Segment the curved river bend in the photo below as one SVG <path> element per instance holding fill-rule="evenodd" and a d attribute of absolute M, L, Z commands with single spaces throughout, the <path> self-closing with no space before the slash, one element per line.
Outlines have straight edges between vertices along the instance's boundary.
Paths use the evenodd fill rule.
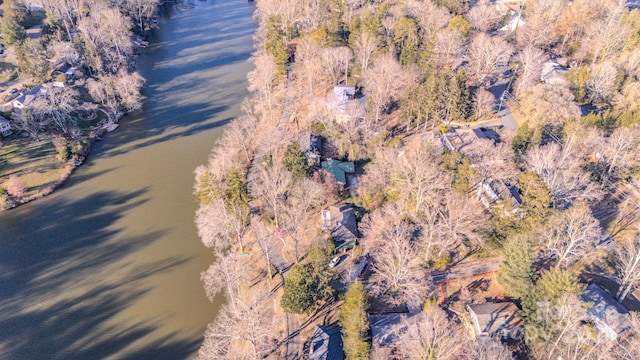
<path fill-rule="evenodd" d="M 252 49 L 252 8 L 245 0 L 210 1 L 194 3 L 195 8 L 184 12 L 168 10 L 150 46 L 140 58 L 140 68 L 147 81 L 145 92 L 147 99 L 141 115 L 123 118 L 119 130 L 105 136 L 105 141 L 96 144 L 86 163 L 77 170 L 63 187 L 50 196 L 0 215 L 0 359 L 183 359 L 192 357 L 199 347 L 206 324 L 212 320 L 219 304 L 207 301 L 198 276 L 212 261 L 211 254 L 200 244 L 193 221 L 195 209 L 192 193 L 193 169 L 206 162 L 212 146 L 223 125 L 239 114 L 239 103 L 246 94 L 246 75 L 251 67 L 247 61 Z"/>

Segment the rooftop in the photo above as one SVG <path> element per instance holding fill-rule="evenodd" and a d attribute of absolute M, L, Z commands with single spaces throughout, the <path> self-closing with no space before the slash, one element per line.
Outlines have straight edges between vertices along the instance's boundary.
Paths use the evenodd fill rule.
<path fill-rule="evenodd" d="M 597 285 L 595 284 L 589 284 L 581 297 L 584 302 L 592 304 L 587 310 L 587 313 L 594 322 L 597 328 L 614 341 L 620 335 L 626 332 L 631 328 L 631 324 L 625 315 L 629 313 L 625 308 Z"/>
<path fill-rule="evenodd" d="M 321 163 L 322 169 L 323 169 L 329 172 L 335 176 L 337 182 L 341 184 L 346 184 L 346 174 L 355 172 L 355 164 L 352 162 L 343 162 L 335 160 L 330 159 Z"/>
<path fill-rule="evenodd" d="M 343 346 L 340 328 L 336 326 L 321 326 L 319 325 L 315 327 L 311 342 L 309 349 L 309 360 L 344 360 Z"/>
<path fill-rule="evenodd" d="M 488 336 L 498 335 L 502 336 L 512 331 L 517 331 L 522 327 L 524 323 L 518 316 L 519 309 L 514 303 L 508 302 L 501 302 L 499 303 L 470 304 L 467 306 L 479 336 L 480 335 L 490 335 Z"/>
<path fill-rule="evenodd" d="M 355 246 L 355 242 L 358 238 L 357 223 L 354 209 L 351 204 L 346 204 L 339 206 L 331 206 L 321 212 L 321 216 L 323 224 L 323 230 L 331 232 L 331 236 L 336 243 L 337 248 L 348 246 L 351 242 Z"/>

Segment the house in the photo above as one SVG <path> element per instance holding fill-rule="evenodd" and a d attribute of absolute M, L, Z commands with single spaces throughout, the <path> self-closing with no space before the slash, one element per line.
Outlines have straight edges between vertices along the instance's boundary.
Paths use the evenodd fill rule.
<path fill-rule="evenodd" d="M 616 301 L 596 284 L 589 284 L 580 298 L 586 303 L 590 304 L 587 313 L 595 325 L 597 329 L 610 339 L 614 341 L 631 329 L 630 321 L 627 317 L 628 311 L 621 304 Z"/>
<path fill-rule="evenodd" d="M 543 65 L 541 76 L 541 81 L 550 84 L 562 84 L 566 82 L 566 74 L 568 71 L 568 69 L 554 62 L 548 62 Z"/>
<path fill-rule="evenodd" d="M 322 139 L 318 136 L 311 134 L 305 134 L 300 141 L 300 147 L 301 151 L 306 158 L 308 166 L 315 167 L 319 165 L 321 160 L 322 148 Z"/>
<path fill-rule="evenodd" d="M 386 313 L 388 314 L 373 315 L 369 315 L 369 320 L 372 336 L 372 343 L 383 346 L 387 346 L 397 342 L 398 340 L 398 333 L 403 331 L 398 331 L 398 328 L 403 321 L 408 315 L 408 313 Z"/>
<path fill-rule="evenodd" d="M 478 185 L 477 190 L 477 194 L 478 198 L 486 208 L 490 208 L 495 205 L 500 201 L 506 201 L 515 209 L 519 208 L 522 203 L 522 199 L 519 193 L 519 189 L 514 185 L 510 185 L 500 180 L 489 180 Z"/>
<path fill-rule="evenodd" d="M 342 162 L 332 159 L 322 162 L 321 165 L 322 169 L 334 175 L 337 183 L 342 185 L 346 185 L 347 183 L 346 175 L 355 172 L 355 164 L 352 162 Z"/>
<path fill-rule="evenodd" d="M 14 108 L 21 109 L 27 107 L 31 105 L 33 101 L 42 96 L 42 92 L 46 89 L 46 85 L 38 85 L 33 88 L 23 93 L 17 98 L 12 102 Z"/>
<path fill-rule="evenodd" d="M 519 15 L 513 15 L 507 24 L 501 28 L 496 31 L 500 32 L 504 32 L 511 33 L 522 27 L 522 26 L 526 24 L 526 23 L 523 18 Z"/>
<path fill-rule="evenodd" d="M 366 97 L 357 97 L 355 87 L 351 86 L 335 86 L 329 98 L 326 102 L 327 107 L 335 114 L 336 120 L 338 123 L 345 122 L 351 119 L 359 119 L 364 117 L 365 111 Z"/>
<path fill-rule="evenodd" d="M 323 230 L 324 231 L 330 232 L 331 236 L 335 242 L 336 246 L 336 250 L 351 248 L 355 246 L 359 237 L 357 227 L 357 222 L 354 208 L 352 204 L 345 204 L 340 206 L 331 206 L 326 209 L 322 210 L 321 215 Z"/>
<path fill-rule="evenodd" d="M 498 303 L 469 304 L 467 307 L 475 330 L 476 336 L 484 336 L 497 337 L 501 339 L 520 339 L 524 322 L 518 315 L 519 309 L 513 302 L 500 302 Z"/>
<path fill-rule="evenodd" d="M 321 326 L 317 325 L 314 330 L 314 332 L 310 343 L 308 356 L 310 360 L 344 360 L 344 355 L 343 346 L 340 328 L 336 326 Z"/>
<path fill-rule="evenodd" d="M 4 117 L 0 116 L 0 134 L 1 134 L 6 137 L 7 136 L 11 135 L 12 131 L 11 132 L 11 127 L 10 122 L 6 119 Z"/>

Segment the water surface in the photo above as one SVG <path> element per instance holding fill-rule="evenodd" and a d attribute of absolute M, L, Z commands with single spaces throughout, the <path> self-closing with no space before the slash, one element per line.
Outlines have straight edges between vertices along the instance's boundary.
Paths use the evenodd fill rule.
<path fill-rule="evenodd" d="M 123 118 L 120 127 L 95 146 L 86 163 L 77 170 L 63 187 L 50 196 L 0 215 L 0 359 L 189 359 L 200 345 L 206 324 L 213 319 L 221 298 L 213 304 L 207 300 L 198 276 L 214 260 L 198 239 L 193 221 L 195 206 L 192 193 L 194 167 L 206 162 L 211 149 L 223 126 L 239 113 L 239 103 L 246 94 L 246 73 L 251 69 L 247 60 L 251 52 L 253 27 L 251 3 L 237 0 L 194 2 L 195 9 L 183 12 L 168 9 L 150 45 L 139 59 L 141 71 L 148 81 L 144 91 L 147 99 L 140 115 Z"/>

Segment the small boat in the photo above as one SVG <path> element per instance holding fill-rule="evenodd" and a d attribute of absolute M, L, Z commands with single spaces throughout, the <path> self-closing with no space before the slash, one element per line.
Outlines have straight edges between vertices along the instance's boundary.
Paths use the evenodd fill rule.
<path fill-rule="evenodd" d="M 118 128 L 119 124 L 117 123 L 111 122 L 107 122 L 103 127 L 107 132 L 111 132 Z"/>

